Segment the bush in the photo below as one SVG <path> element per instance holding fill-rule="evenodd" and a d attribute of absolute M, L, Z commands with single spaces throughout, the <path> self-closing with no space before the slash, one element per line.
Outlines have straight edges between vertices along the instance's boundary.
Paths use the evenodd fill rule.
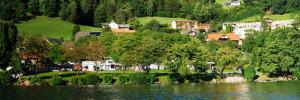
<path fill-rule="evenodd" d="M 128 82 L 129 80 L 128 76 L 124 75 L 120 75 L 118 78 L 118 81 L 116 81 L 120 84 L 124 84 Z"/>
<path fill-rule="evenodd" d="M 64 85 L 65 83 L 65 81 L 59 76 L 55 76 L 51 78 L 49 82 L 50 85 Z"/>
<path fill-rule="evenodd" d="M 243 73 L 245 78 L 250 81 L 254 81 L 253 80 L 256 75 L 256 71 L 254 67 L 246 67 L 248 68 L 244 68 L 244 73 Z"/>
<path fill-rule="evenodd" d="M 155 80 L 156 76 L 153 74 L 142 74 L 144 73 L 141 74 L 137 73 L 139 74 L 131 74 L 129 75 L 129 79 L 130 83 L 135 84 L 153 84 Z"/>
<path fill-rule="evenodd" d="M 82 78 L 74 77 L 68 82 L 71 83 L 73 85 L 80 84 L 80 81 L 82 84 Z"/>
<path fill-rule="evenodd" d="M 293 72 L 293 75 L 297 77 L 298 80 L 300 80 L 300 70 L 297 70 Z"/>
<path fill-rule="evenodd" d="M 78 83 L 86 85 L 98 85 L 96 84 L 100 83 L 100 79 L 97 75 L 93 74 L 89 75 L 84 78 L 80 80 L 78 80 L 79 82 Z"/>
<path fill-rule="evenodd" d="M 162 76 L 158 77 L 160 85 L 161 84 L 172 84 L 173 82 L 173 81 L 169 75 L 167 76 Z"/>
<path fill-rule="evenodd" d="M 34 77 L 31 77 L 30 81 L 31 85 L 41 85 L 42 81 L 42 79 L 36 76 L 32 76 Z"/>
<path fill-rule="evenodd" d="M 113 76 L 111 75 L 104 75 L 103 78 L 103 83 L 106 84 L 112 84 L 113 80 Z"/>
<path fill-rule="evenodd" d="M 12 81 L 11 73 L 4 71 L 2 72 L 0 72 L 0 85 L 11 85 L 13 80 Z"/>

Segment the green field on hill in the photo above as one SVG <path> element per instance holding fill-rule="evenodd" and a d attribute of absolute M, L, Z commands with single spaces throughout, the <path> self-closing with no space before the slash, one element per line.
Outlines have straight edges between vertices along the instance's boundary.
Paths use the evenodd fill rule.
<path fill-rule="evenodd" d="M 170 23 L 174 20 L 186 20 L 183 18 L 174 18 L 160 17 L 140 17 L 136 18 L 136 19 L 142 23 L 140 24 L 145 24 L 149 22 L 153 19 L 157 20 L 160 24 L 172 24 Z"/>
<path fill-rule="evenodd" d="M 37 16 L 37 17 L 30 20 L 21 22 L 17 24 L 18 30 L 21 33 L 25 33 L 29 35 L 39 35 L 39 34 L 43 35 L 47 37 L 55 38 L 59 38 L 63 37 L 65 38 L 63 39 L 70 40 L 72 36 L 72 31 L 75 24 L 74 24 L 70 22 L 61 20 L 59 17 L 52 18 L 44 16 Z M 85 26 L 80 25 L 81 31 L 100 31 L 100 28 L 95 27 Z"/>
<path fill-rule="evenodd" d="M 296 18 L 296 14 L 285 14 L 281 15 L 266 15 L 266 17 L 268 17 L 274 20 L 287 20 Z M 240 21 L 243 22 L 250 22 L 259 21 L 260 20 L 260 16 L 256 15 L 258 16 L 253 16 L 246 18 Z"/>

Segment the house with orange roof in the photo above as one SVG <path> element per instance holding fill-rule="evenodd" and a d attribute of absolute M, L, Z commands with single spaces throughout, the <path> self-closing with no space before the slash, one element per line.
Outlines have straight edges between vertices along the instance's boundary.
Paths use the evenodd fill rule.
<path fill-rule="evenodd" d="M 171 22 L 171 27 L 174 29 L 194 29 L 201 30 L 201 29 L 206 31 L 207 32 L 210 26 L 210 24 L 200 23 L 198 21 L 188 20 L 175 20 Z"/>
<path fill-rule="evenodd" d="M 239 45 L 241 45 L 241 40 L 239 36 L 233 33 L 222 34 L 218 33 L 214 33 L 212 34 L 208 34 L 206 37 L 206 41 L 210 41 L 214 40 L 222 42 L 229 41 L 234 41 Z"/>

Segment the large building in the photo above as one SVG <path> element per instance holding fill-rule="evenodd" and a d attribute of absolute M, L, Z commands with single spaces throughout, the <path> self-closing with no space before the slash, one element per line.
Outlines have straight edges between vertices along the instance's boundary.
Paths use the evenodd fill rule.
<path fill-rule="evenodd" d="M 180 32 L 183 34 L 188 34 L 192 36 L 196 36 L 199 32 L 203 31 L 207 32 L 209 29 L 210 25 L 208 24 L 200 23 L 196 21 L 188 20 L 175 20 L 171 22 L 171 28 L 175 29 L 179 29 L 183 31 Z"/>
<path fill-rule="evenodd" d="M 233 26 L 233 32 L 238 35 L 241 39 L 244 39 L 248 30 L 253 30 L 258 31 L 262 30 L 263 27 L 261 22 L 244 22 L 246 23 L 238 22 L 226 22 L 224 23 L 223 24 L 223 30 L 225 30 L 228 25 Z M 293 20 L 288 20 L 276 21 L 272 21 L 272 20 L 267 18 L 267 20 L 266 20 L 268 24 L 271 28 L 271 29 L 275 29 L 281 27 L 291 27 L 293 22 Z"/>

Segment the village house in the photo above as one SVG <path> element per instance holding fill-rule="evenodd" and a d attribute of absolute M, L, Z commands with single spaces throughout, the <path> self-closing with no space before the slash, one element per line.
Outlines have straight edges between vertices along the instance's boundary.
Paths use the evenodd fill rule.
<path fill-rule="evenodd" d="M 111 60 L 107 60 L 103 63 L 99 65 L 101 66 L 97 67 L 98 70 L 119 70 L 121 65 L 119 63 L 115 63 L 114 61 L 110 59 Z"/>
<path fill-rule="evenodd" d="M 105 70 L 119 70 L 121 65 L 117 63 L 116 64 L 113 60 L 109 59 L 110 60 L 105 60 L 105 61 L 104 63 L 100 61 L 82 61 L 82 65 L 81 63 L 82 69 L 84 71 L 90 71 Z"/>
<path fill-rule="evenodd" d="M 129 24 L 117 24 L 116 22 L 112 21 L 108 24 L 108 25 L 113 33 L 132 33 L 137 31 L 131 29 Z"/>
<path fill-rule="evenodd" d="M 240 6 L 241 5 L 241 1 L 239 0 L 232 0 L 229 2 L 225 2 L 221 5 L 224 6 Z"/>
<path fill-rule="evenodd" d="M 208 31 L 210 26 L 209 24 L 199 23 L 197 21 L 187 20 L 175 20 L 171 22 L 171 28 L 175 29 L 179 29 L 183 30 L 181 32 L 181 34 L 188 34 L 192 36 L 196 36 L 199 32 L 206 32 Z"/>
<path fill-rule="evenodd" d="M 261 22 L 248 22 L 244 23 L 240 22 L 227 22 L 223 23 L 223 30 L 225 30 L 228 25 L 233 26 L 233 32 L 238 35 L 241 39 L 244 39 L 246 35 L 244 35 L 248 32 L 246 31 L 253 30 L 258 31 L 262 30 L 263 27 Z M 293 22 L 293 20 L 287 20 L 277 21 L 273 21 L 270 19 L 266 18 L 266 20 L 268 24 L 271 28 L 271 29 L 275 29 L 281 27 L 291 27 Z"/>
<path fill-rule="evenodd" d="M 85 32 L 79 31 L 81 32 L 77 32 L 75 35 L 75 40 L 76 42 L 79 38 L 88 36 L 95 37 L 99 37 L 101 34 L 101 32 Z"/>
<path fill-rule="evenodd" d="M 222 34 L 218 33 L 214 33 L 212 34 L 208 34 L 206 38 L 206 41 L 212 41 L 213 40 L 223 42 L 229 41 L 233 41 L 237 43 L 239 45 L 243 44 L 242 43 L 242 42 L 238 35 L 237 35 L 233 33 Z"/>

